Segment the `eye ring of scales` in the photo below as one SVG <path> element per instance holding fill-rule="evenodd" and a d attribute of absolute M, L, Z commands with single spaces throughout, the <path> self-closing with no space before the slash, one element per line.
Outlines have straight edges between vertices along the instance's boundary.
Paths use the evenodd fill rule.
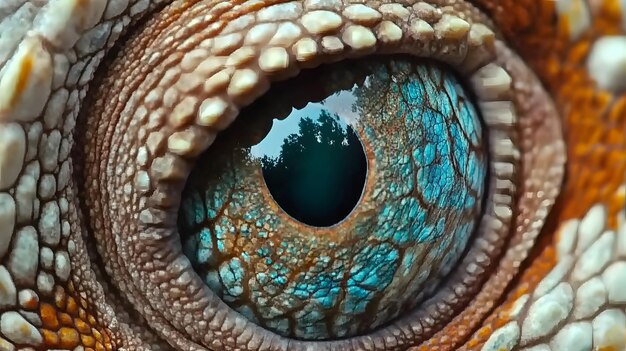
<path fill-rule="evenodd" d="M 626 341 L 626 288 L 626 231 L 624 227 L 625 173 L 626 169 L 624 71 L 626 10 L 618 0 L 507 0 L 367 1 L 315 0 L 293 1 L 191 1 L 168 3 L 157 1 L 0 1 L 0 258 L 0 349 L 9 350 L 429 350 L 625 350 Z M 424 311 L 420 322 L 401 321 L 362 337 L 316 343 L 282 338 L 243 319 L 229 315 L 224 304 L 212 298 L 173 250 L 180 244 L 164 230 L 141 231 L 153 223 L 172 228 L 153 201 L 159 201 L 162 209 L 176 204 L 162 193 L 181 189 L 165 187 L 154 179 L 183 179 L 190 165 L 179 155 L 196 155 L 236 116 L 238 109 L 268 89 L 270 79 L 286 79 L 302 68 L 311 67 L 327 60 L 361 56 L 408 43 L 440 42 L 453 41 L 457 46 L 420 46 L 462 71 L 462 63 L 492 60 L 483 80 L 496 86 L 475 93 L 488 95 L 504 86 L 520 124 L 508 154 L 519 154 L 519 167 L 515 167 L 515 203 L 506 211 L 513 220 L 499 255 L 485 256 L 488 277 L 472 291 L 462 290 Z M 200 27 L 204 36 L 217 38 L 230 22 L 242 26 L 231 30 L 244 33 L 259 22 L 294 23 L 302 31 L 293 39 L 286 34 L 279 40 L 291 50 L 262 50 L 278 32 L 278 26 L 259 36 L 256 48 L 237 57 L 238 63 L 266 70 L 238 69 L 231 74 L 213 75 L 210 86 L 229 98 L 213 104 L 212 114 L 183 93 L 145 92 L 140 109 L 136 95 L 157 84 L 146 80 L 151 67 L 193 66 L 206 57 L 182 57 L 199 43 L 189 40 Z M 157 148 L 146 152 L 136 150 L 122 130 L 140 129 L 142 117 L 151 116 L 150 101 L 180 103 L 179 119 L 151 125 Z M 90 85 L 97 70 L 129 32 L 130 39 L 105 72 L 100 86 Z M 212 128 L 187 129 L 186 139 L 175 133 L 177 123 L 192 125 L 197 119 Z M 152 47 L 177 48 L 179 54 L 142 56 Z M 225 51 L 241 48 L 236 35 L 221 42 Z M 170 73 L 161 81 L 172 85 L 180 76 Z M 84 184 L 78 184 L 78 173 L 88 174 Z M 74 148 L 83 151 L 81 160 L 70 151 Z M 81 209 L 85 202 L 94 206 L 84 214 Z M 472 52 L 476 61 L 460 59 Z M 319 21 L 302 20 L 306 13 Z M 139 165 L 145 172 L 129 172 Z M 465 297 L 463 306 L 454 305 Z"/>

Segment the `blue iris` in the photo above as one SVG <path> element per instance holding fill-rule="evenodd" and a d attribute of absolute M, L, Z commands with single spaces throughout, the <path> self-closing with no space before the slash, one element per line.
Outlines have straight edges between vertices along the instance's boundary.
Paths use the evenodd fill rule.
<path fill-rule="evenodd" d="M 471 102 L 455 75 L 448 68 L 406 57 L 383 57 L 338 63 L 302 73 L 299 77 L 278 85 L 243 113 L 198 162 L 183 194 L 179 223 L 184 249 L 197 272 L 225 302 L 257 324 L 284 336 L 308 340 L 320 340 L 360 335 L 389 322 L 421 303 L 416 296 L 426 296 L 458 262 L 481 215 L 487 169 L 487 157 L 480 120 Z M 266 130 L 260 138 L 257 131 Z"/>

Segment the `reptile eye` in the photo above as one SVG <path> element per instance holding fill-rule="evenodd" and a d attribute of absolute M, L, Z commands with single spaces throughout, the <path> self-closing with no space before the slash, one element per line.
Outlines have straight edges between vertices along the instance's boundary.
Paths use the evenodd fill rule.
<path fill-rule="evenodd" d="M 237 122 L 219 138 L 196 164 L 182 198 L 179 226 L 185 252 L 202 278 L 227 303 L 249 319 L 281 335 L 304 339 L 324 339 L 360 335 L 393 320 L 404 311 L 411 311 L 422 298 L 429 295 L 458 260 L 479 220 L 487 173 L 487 152 L 479 116 L 451 69 L 411 58 L 382 57 L 340 63 L 302 73 L 296 78 L 272 88 L 268 94 L 242 112 Z"/>
<path fill-rule="evenodd" d="M 557 112 L 534 75 L 497 35 L 488 18 L 465 0 L 450 6 L 423 3 L 348 4 L 333 0 L 306 0 L 267 4 L 256 1 L 180 1 L 143 23 L 136 33 L 120 49 L 120 57 L 107 64 L 86 100 L 82 153 L 86 217 L 110 281 L 162 338 L 179 349 L 247 350 L 402 350 L 436 337 L 453 348 L 465 341 L 503 295 L 535 240 L 557 195 L 563 172 L 564 152 Z"/>

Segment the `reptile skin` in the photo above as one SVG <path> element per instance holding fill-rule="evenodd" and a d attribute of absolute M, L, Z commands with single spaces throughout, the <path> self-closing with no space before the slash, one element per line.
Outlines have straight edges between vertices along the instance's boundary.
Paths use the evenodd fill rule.
<path fill-rule="evenodd" d="M 626 94 L 626 2 L 618 0 L 231 0 L 177 1 L 147 0 L 0 0 L 0 350 L 551 350 L 626 351 Z M 218 132 L 227 128 L 241 110 L 270 89 L 270 83 L 295 76 L 302 69 L 345 58 L 356 58 L 378 53 L 402 52 L 439 60 L 457 69 L 473 88 L 486 124 L 493 129 L 491 151 L 500 162 L 491 169 L 500 179 L 491 183 L 492 201 L 463 262 L 430 298 L 398 321 L 356 337 L 321 342 L 294 340 L 272 333 L 233 312 L 208 289 L 184 257 L 176 230 L 176 215 L 182 189 L 196 157 L 209 147 Z"/>

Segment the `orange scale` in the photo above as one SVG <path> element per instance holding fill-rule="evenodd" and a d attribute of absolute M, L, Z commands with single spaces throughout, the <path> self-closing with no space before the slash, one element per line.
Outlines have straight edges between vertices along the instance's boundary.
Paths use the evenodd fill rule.
<path fill-rule="evenodd" d="M 484 326 L 486 327 L 482 327 L 477 333 L 478 338 L 483 339 L 485 339 L 489 337 L 493 331 L 493 329 L 489 326 Z M 474 346 L 478 345 L 479 341 L 477 339 L 473 339 L 472 342 L 472 343 Z"/>
<path fill-rule="evenodd" d="M 517 289 L 515 291 L 511 292 L 510 298 L 514 300 L 516 300 L 520 297 L 528 293 L 529 291 L 529 287 L 527 283 L 521 282 L 517 287 Z"/>
<path fill-rule="evenodd" d="M 41 303 L 39 310 L 39 315 L 42 321 L 43 326 L 48 329 L 56 330 L 59 326 L 59 322 L 57 316 L 57 311 L 55 307 L 51 305 L 46 303 Z"/>
<path fill-rule="evenodd" d="M 590 85 L 586 74 L 577 82 L 567 81 L 567 85 L 560 89 L 558 93 L 558 98 L 560 105 L 570 108 L 563 116 L 566 122 L 578 125 L 584 125 L 597 126 L 597 118 L 595 118 L 599 110 L 602 111 L 606 110 L 607 106 L 611 99 L 611 95 L 595 92 L 590 89 L 581 89 L 580 85 Z M 567 72 L 571 74 L 583 74 L 579 72 Z M 568 130 L 568 134 L 575 131 Z M 585 131 L 580 131 L 583 136 Z M 593 112 L 592 116 L 588 112 Z"/>
<path fill-rule="evenodd" d="M 99 331 L 94 328 L 92 328 L 92 335 L 99 341 L 103 341 L 103 339 L 102 335 Z"/>
<path fill-rule="evenodd" d="M 65 313 L 59 313 L 58 317 L 61 324 L 61 325 L 66 326 L 74 326 L 73 321 L 73 319 L 69 314 Z"/>
<path fill-rule="evenodd" d="M 620 124 L 617 122 L 623 122 L 621 123 L 622 125 L 625 119 L 626 121 L 626 97 L 623 97 L 614 103 L 613 107 L 610 112 L 609 115 L 609 121 L 614 122 L 614 124 Z"/>
<path fill-rule="evenodd" d="M 622 181 L 623 183 L 626 173 L 626 166 L 624 158 L 624 155 L 615 155 L 612 159 L 613 164 L 618 166 L 614 166 L 615 170 L 615 173 L 610 177 L 609 181 L 610 183 L 614 183 Z M 622 204 L 622 209 L 624 206 L 624 204 Z"/>
<path fill-rule="evenodd" d="M 622 30 L 621 30 L 618 25 L 617 27 L 613 21 L 599 20 L 598 23 L 597 28 L 601 28 L 604 30 L 602 31 L 604 35 L 619 35 L 623 34 Z"/>
<path fill-rule="evenodd" d="M 600 166 L 604 165 L 607 158 L 607 154 L 605 150 L 599 150 L 592 147 L 587 157 L 595 159 L 597 164 Z M 595 185 L 600 185 L 595 189 L 601 190 L 606 181 L 609 176 L 606 172 L 593 172 L 590 176 L 592 180 Z M 598 167 L 599 170 L 604 169 L 604 167 Z M 594 171 L 591 168 L 590 171 Z"/>
<path fill-rule="evenodd" d="M 92 315 L 88 315 L 87 319 L 90 324 L 92 325 L 96 325 L 97 323 L 97 322 L 94 316 Z"/>
<path fill-rule="evenodd" d="M 568 65 L 576 64 L 585 66 L 586 60 L 591 48 L 591 44 L 590 40 L 584 40 L 577 43 L 571 48 L 569 52 L 569 56 Z"/>
<path fill-rule="evenodd" d="M 105 349 L 109 351 L 114 350 L 114 345 L 109 341 L 110 342 L 105 342 L 104 345 Z"/>
<path fill-rule="evenodd" d="M 609 105 L 615 97 L 613 95 L 607 92 L 599 91 L 594 91 L 592 87 L 595 83 L 585 74 L 587 78 L 584 84 L 590 86 L 584 90 L 591 98 L 591 101 L 589 101 L 589 105 L 583 104 L 585 106 L 580 106 L 580 107 L 590 111 L 595 112 L 593 116 L 585 116 L 587 121 L 598 121 L 597 116 L 600 109 L 602 113 L 608 111 Z M 584 89 L 579 89 L 582 91 Z M 578 104 L 579 102 L 575 102 Z"/>
<path fill-rule="evenodd" d="M 105 329 L 103 334 L 102 335 L 103 339 L 103 343 L 107 346 L 107 349 L 110 348 L 112 343 L 113 343 L 111 337 L 111 332 L 109 329 Z"/>
<path fill-rule="evenodd" d="M 83 320 L 87 320 L 87 314 L 85 310 L 81 308 L 80 310 L 79 308 L 79 312 L 78 314 L 79 318 Z"/>
<path fill-rule="evenodd" d="M 59 345 L 61 348 L 72 349 L 78 346 L 80 342 L 80 338 L 79 334 L 76 330 L 72 328 L 62 327 L 58 332 L 59 337 L 60 341 Z"/>
<path fill-rule="evenodd" d="M 595 145 L 601 142 L 604 138 L 604 134 L 602 130 L 588 126 L 591 128 L 586 132 L 589 133 L 586 139 L 587 144 L 592 148 L 591 153 L 583 156 L 586 157 L 596 158 L 600 155 L 603 155 L 603 153 L 592 149 L 596 147 Z M 599 158 L 598 161 L 602 161 Z M 584 111 L 587 112 L 592 112 L 590 111 Z"/>
<path fill-rule="evenodd" d="M 468 349 L 474 349 L 480 346 L 482 346 L 492 333 L 493 333 L 494 329 L 491 328 L 491 326 L 484 326 L 476 332 L 473 336 L 465 345 Z"/>
<path fill-rule="evenodd" d="M 509 318 L 508 311 L 507 312 L 503 312 L 499 313 L 498 314 L 491 324 L 491 326 L 494 330 L 499 328 L 505 325 L 512 320 Z"/>
<path fill-rule="evenodd" d="M 44 344 L 50 348 L 53 348 L 57 346 L 60 340 L 59 336 L 55 332 L 45 329 L 41 329 L 40 331 L 43 337 L 44 343 Z"/>
<path fill-rule="evenodd" d="M 617 190 L 615 186 L 610 184 L 616 184 L 610 180 L 618 180 L 620 179 L 619 175 L 616 175 L 615 172 L 608 173 L 603 173 L 602 179 L 606 180 L 604 184 L 600 183 L 599 186 L 600 190 L 606 193 L 607 199 L 611 197 L 616 190 Z M 620 167 L 620 164 L 617 157 L 612 156 L 613 152 L 608 152 L 603 157 L 604 161 L 604 169 L 613 168 L 613 171 L 617 171 Z M 611 164 L 610 162 L 612 159 L 618 163 Z M 621 182 L 625 181 L 622 173 Z"/>
<path fill-rule="evenodd" d="M 622 133 L 617 130 L 614 129 L 610 131 L 609 132 L 606 138 L 606 139 L 610 144 L 617 145 L 624 142 Z M 610 157 L 614 157 L 615 155 L 620 156 L 622 156 L 618 153 L 614 152 L 609 155 Z"/>
<path fill-rule="evenodd" d="M 621 21 L 621 9 L 620 0 L 590 0 L 590 4 L 594 15 L 594 17 L 602 17 L 606 20 L 617 21 Z"/>
<path fill-rule="evenodd" d="M 77 318 L 75 318 L 74 321 L 74 325 L 78 331 L 82 334 L 91 334 L 91 327 L 81 319 Z"/>
<path fill-rule="evenodd" d="M 93 347 L 96 343 L 96 341 L 94 337 L 89 335 L 81 335 L 81 342 L 83 346 L 88 347 Z"/>
<path fill-rule="evenodd" d="M 77 304 L 75 299 L 70 296 L 71 297 L 68 297 L 66 304 L 66 311 L 70 314 L 75 316 L 78 312 L 78 304 Z"/>

